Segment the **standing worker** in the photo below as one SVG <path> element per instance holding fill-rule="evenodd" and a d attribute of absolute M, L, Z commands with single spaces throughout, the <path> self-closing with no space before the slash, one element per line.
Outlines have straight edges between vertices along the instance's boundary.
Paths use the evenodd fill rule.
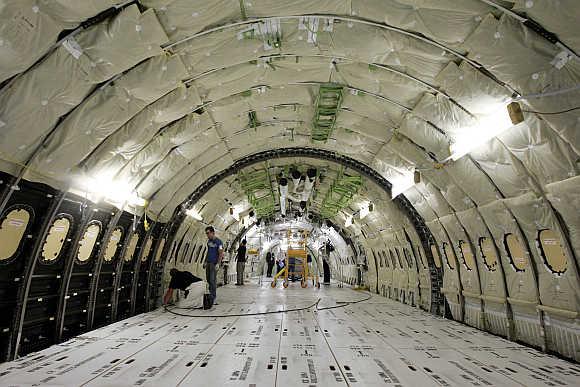
<path fill-rule="evenodd" d="M 215 236 L 215 229 L 211 226 L 205 227 L 205 232 L 208 239 L 207 246 L 206 267 L 206 279 L 209 285 L 209 290 L 211 297 L 211 304 L 217 305 L 216 299 L 217 295 L 216 293 L 217 281 L 217 270 L 223 258 L 223 242 Z"/>
<path fill-rule="evenodd" d="M 174 289 L 178 289 L 184 291 L 184 298 L 187 298 L 189 291 L 189 287 L 194 283 L 198 282 L 203 280 L 186 271 L 180 271 L 174 268 L 173 267 L 170 271 L 171 278 L 169 286 L 165 294 L 163 301 L 164 305 L 167 305 L 172 298 Z"/>
<path fill-rule="evenodd" d="M 273 253 L 269 251 L 266 255 L 267 271 L 267 277 L 272 277 L 272 272 L 274 265 L 275 262 Z"/>
<path fill-rule="evenodd" d="M 236 268 L 237 276 L 237 280 L 236 285 L 244 285 L 244 276 L 246 256 L 246 246 L 247 242 L 244 238 L 238 248 L 237 253 L 236 259 L 237 263 Z"/>

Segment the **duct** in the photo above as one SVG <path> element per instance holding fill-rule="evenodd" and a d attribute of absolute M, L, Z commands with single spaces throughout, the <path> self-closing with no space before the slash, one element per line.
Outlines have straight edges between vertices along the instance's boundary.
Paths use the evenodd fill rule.
<path fill-rule="evenodd" d="M 298 170 L 295 169 L 291 171 L 291 175 L 293 186 L 293 193 L 298 193 L 298 191 L 302 175 L 301 174 Z M 295 201 L 297 200 L 292 200 Z"/>
<path fill-rule="evenodd" d="M 312 191 L 316 178 L 317 171 L 314 169 L 308 169 L 307 174 L 304 185 L 304 188 L 302 194 L 302 199 L 301 197 L 302 202 L 307 202 L 310 198 Z"/>
<path fill-rule="evenodd" d="M 279 182 L 280 200 L 280 211 L 283 217 L 287 216 L 286 215 L 286 200 L 288 193 L 288 183 L 286 178 L 281 178 Z"/>
<path fill-rule="evenodd" d="M 13 163 L 23 163 L 33 154 L 34 150 L 62 116 L 70 111 L 85 98 L 96 85 L 132 67 L 143 60 L 161 53 L 160 45 L 167 39 L 153 12 L 140 13 L 137 6 L 130 6 L 124 10 L 115 18 L 105 23 L 99 24 L 77 35 L 74 39 L 83 53 L 77 58 L 62 45 L 36 67 L 14 81 L 11 85 L 0 92 L 0 116 L 6 124 L 2 131 L 0 151 L 4 160 Z M 21 128 L 28 128 L 24 134 Z M 132 42 L 128 47 L 127 42 Z"/>

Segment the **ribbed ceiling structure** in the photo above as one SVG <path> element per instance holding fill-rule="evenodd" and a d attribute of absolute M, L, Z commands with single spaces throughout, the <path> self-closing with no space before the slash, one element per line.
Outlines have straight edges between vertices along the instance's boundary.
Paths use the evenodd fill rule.
<path fill-rule="evenodd" d="M 230 206 L 248 214 L 253 207 L 239 175 L 259 170 L 269 172 L 276 214 L 280 208 L 277 174 L 289 165 L 323 171 L 326 181 L 317 183 L 318 196 L 309 205 L 312 213 L 320 213 L 332 179 L 344 169 L 364 177 L 361 191 L 330 219 L 342 227 L 346 218 L 373 202 L 376 210 L 348 229 L 374 251 L 398 243 L 424 246 L 429 258 L 453 254 L 465 263 L 460 275 L 446 274 L 442 291 L 447 294 L 484 294 L 487 286 L 505 289 L 524 278 L 504 275 L 504 281 L 471 267 L 461 244 L 472 240 L 471 254 L 484 261 L 484 252 L 476 247 L 481 238 L 489 238 L 501 256 L 510 256 L 504 236 L 517 235 L 535 266 L 538 292 L 510 293 L 510 297 L 532 303 L 539 297 L 543 307 L 577 314 L 579 302 L 578 257 L 580 250 L 579 184 L 580 126 L 580 30 L 580 8 L 575 0 L 292 0 L 198 0 L 82 1 L 0 0 L 0 169 L 16 177 L 94 198 L 104 195 L 159 223 L 170 223 L 182 236 L 196 220 L 184 215 L 191 207 L 224 232 L 231 225 Z M 392 202 L 388 188 L 342 162 L 303 153 L 275 158 L 275 150 L 292 148 L 313 150 L 350 158 L 390 183 L 402 196 Z M 565 266 L 554 267 L 537 246 L 541 231 L 550 230 L 567 259 Z M 272 160 L 260 160 L 207 183 L 209 179 L 259 154 L 272 151 Z M 515 100 L 523 109 L 524 121 L 512 126 L 505 106 Z M 145 208 L 118 198 L 127 192 L 146 200 Z M 419 183 L 412 182 L 415 171 L 422 175 Z M 458 272 L 450 263 L 443 270 Z M 560 289 L 548 295 L 543 289 Z"/>

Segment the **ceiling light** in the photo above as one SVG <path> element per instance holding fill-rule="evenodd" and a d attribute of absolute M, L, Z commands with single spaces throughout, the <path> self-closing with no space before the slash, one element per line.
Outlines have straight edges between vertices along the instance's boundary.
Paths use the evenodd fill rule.
<path fill-rule="evenodd" d="M 364 219 L 370 212 L 370 203 L 365 203 L 360 210 L 359 215 L 360 219 Z"/>
<path fill-rule="evenodd" d="M 506 108 L 503 104 L 495 109 L 491 109 L 491 113 L 478 117 L 475 124 L 471 127 L 465 128 L 456 135 L 450 147 L 451 155 L 449 158 L 455 161 L 459 159 L 481 145 L 485 143 L 515 125 L 523 122 L 523 115 L 520 107 L 517 102 L 512 102 Z"/>
<path fill-rule="evenodd" d="M 185 214 L 199 221 L 202 221 L 203 219 L 202 215 L 196 210 L 192 208 L 193 209 L 188 209 Z"/>
<path fill-rule="evenodd" d="M 348 215 L 346 218 L 345 223 L 345 227 L 350 227 L 353 223 L 353 217 L 352 215 Z"/>
<path fill-rule="evenodd" d="M 92 195 L 91 200 L 98 201 L 102 199 L 113 204 L 120 205 L 127 204 L 133 206 L 143 207 L 147 205 L 147 200 L 139 196 L 132 186 L 126 183 L 118 181 L 114 181 L 111 177 L 101 176 L 84 178 L 81 183 L 82 190 Z"/>
<path fill-rule="evenodd" d="M 405 172 L 389 180 L 392 184 L 391 193 L 392 200 L 393 199 L 410 188 L 415 184 L 414 179 L 414 172 Z"/>

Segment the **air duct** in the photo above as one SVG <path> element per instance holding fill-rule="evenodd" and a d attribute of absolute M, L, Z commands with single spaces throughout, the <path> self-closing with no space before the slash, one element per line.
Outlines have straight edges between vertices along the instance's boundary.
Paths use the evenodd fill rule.
<path fill-rule="evenodd" d="M 298 192 L 298 188 L 300 183 L 301 175 L 301 173 L 297 170 L 295 169 L 291 171 L 291 175 L 293 183 L 293 192 L 296 193 Z"/>
<path fill-rule="evenodd" d="M 288 180 L 285 178 L 281 178 L 279 182 L 280 200 L 280 210 L 283 217 L 285 217 L 286 213 L 286 200 L 288 193 Z"/>
<path fill-rule="evenodd" d="M 311 168 L 307 170 L 307 176 L 305 181 L 304 188 L 302 195 L 302 201 L 306 202 L 309 200 L 316 178 L 317 170 L 313 168 Z"/>

